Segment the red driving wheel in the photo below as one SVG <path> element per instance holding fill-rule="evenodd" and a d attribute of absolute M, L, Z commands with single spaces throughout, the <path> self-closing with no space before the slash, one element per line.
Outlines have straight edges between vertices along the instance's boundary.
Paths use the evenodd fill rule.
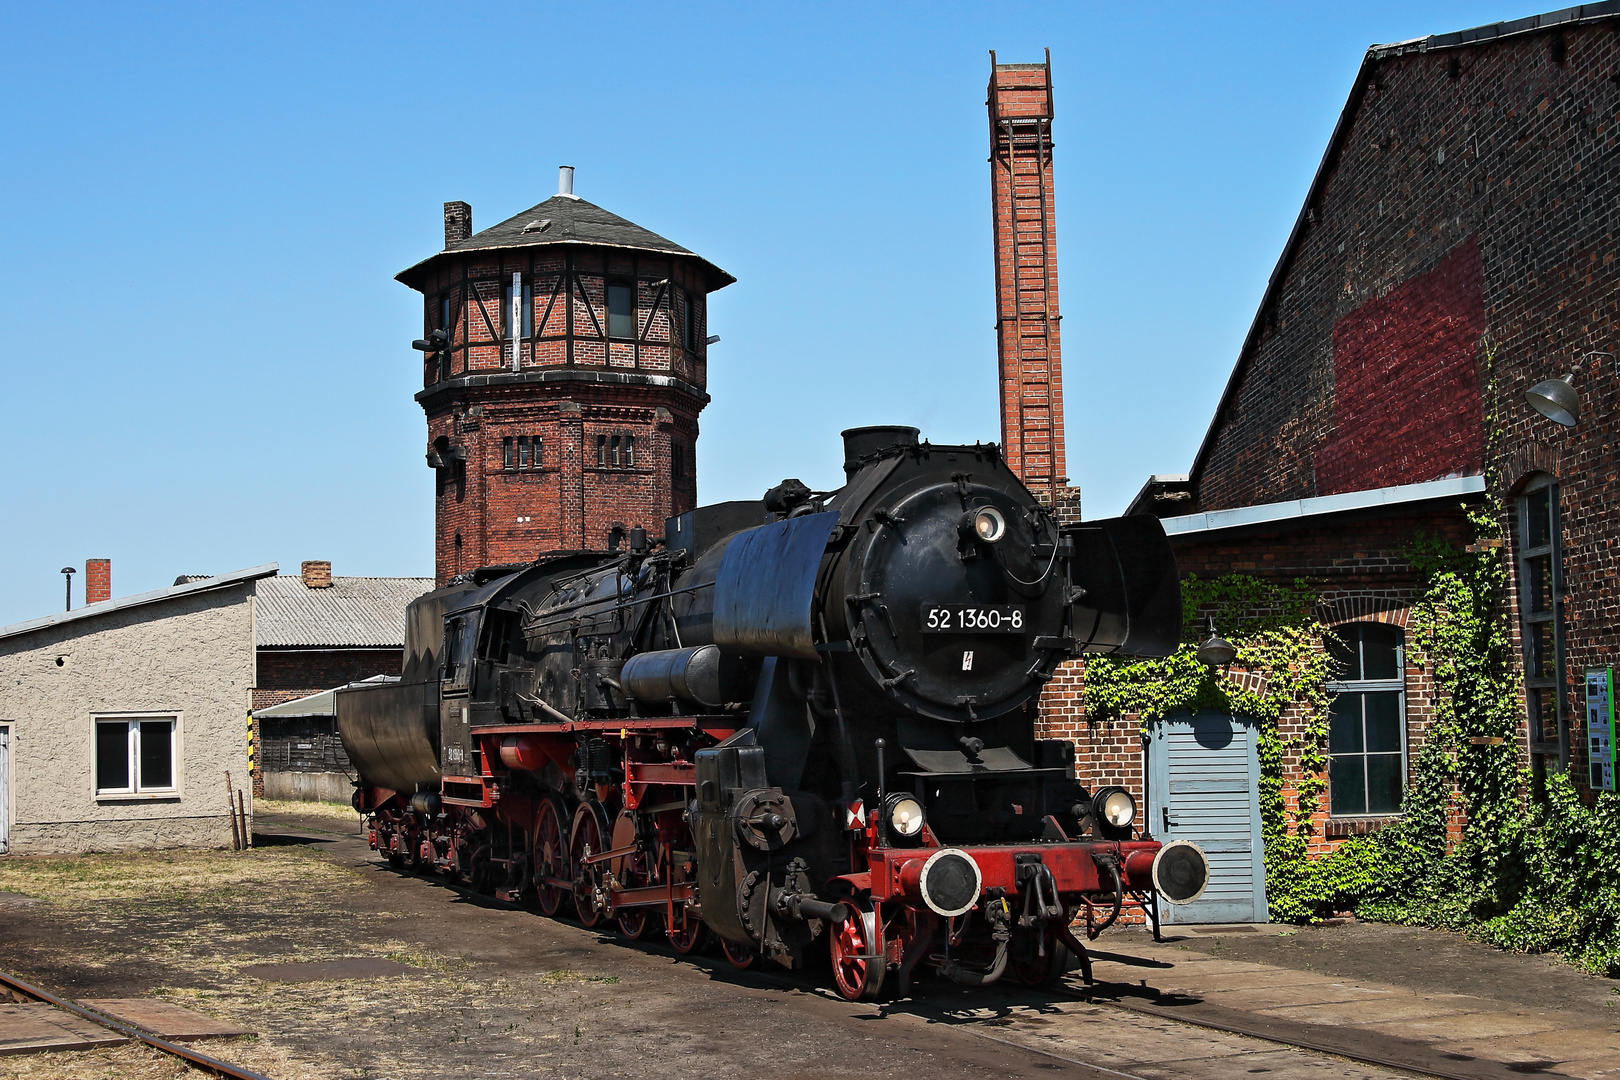
<path fill-rule="evenodd" d="M 721 938 L 722 951 L 730 964 L 738 970 L 745 970 L 751 967 L 756 961 L 759 955 L 750 946 L 740 945 L 725 938 Z"/>
<path fill-rule="evenodd" d="M 535 832 L 533 863 L 535 870 L 537 902 L 540 909 L 546 916 L 555 916 L 570 893 L 569 889 L 549 882 L 569 879 L 567 852 L 562 823 L 562 812 L 554 798 L 546 798 L 541 801 Z"/>
<path fill-rule="evenodd" d="M 667 931 L 669 943 L 679 954 L 690 954 L 701 948 L 708 938 L 708 929 L 701 919 L 689 914 L 684 907 L 676 911 L 674 924 Z"/>
<path fill-rule="evenodd" d="M 574 873 L 574 903 L 578 919 L 586 927 L 594 927 L 605 919 L 606 914 L 597 903 L 603 863 L 586 863 L 586 859 L 604 850 L 603 833 L 598 817 L 598 811 L 591 805 L 585 802 L 576 813 L 570 852 Z"/>
<path fill-rule="evenodd" d="M 876 999 L 885 977 L 887 965 L 883 953 L 882 933 L 870 900 L 853 899 L 844 901 L 851 911 L 850 917 L 831 928 L 829 936 L 832 965 L 836 986 L 841 996 L 851 1001 Z"/>

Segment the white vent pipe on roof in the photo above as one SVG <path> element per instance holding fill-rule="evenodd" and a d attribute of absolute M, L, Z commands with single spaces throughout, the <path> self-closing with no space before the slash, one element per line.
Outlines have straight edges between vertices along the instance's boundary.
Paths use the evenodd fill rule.
<path fill-rule="evenodd" d="M 575 167 L 565 165 L 559 167 L 558 195 L 571 198 L 579 198 L 574 193 L 573 188 Z"/>

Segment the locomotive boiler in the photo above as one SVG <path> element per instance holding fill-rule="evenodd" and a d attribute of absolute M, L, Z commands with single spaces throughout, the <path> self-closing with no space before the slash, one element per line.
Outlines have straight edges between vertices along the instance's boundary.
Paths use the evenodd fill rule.
<path fill-rule="evenodd" d="M 1072 742 L 1035 738 L 1035 699 L 1060 662 L 1086 654 L 1164 656 L 1178 646 L 1183 615 L 1174 558 L 1158 520 L 1142 516 L 1060 525 L 987 445 L 931 445 L 905 427 L 845 431 L 845 484 L 828 492 L 788 479 L 756 501 L 705 506 L 670 520 L 659 540 L 632 528 L 622 551 L 550 554 L 529 565 L 484 568 L 410 605 L 405 670 L 399 683 L 348 688 L 337 695 L 338 728 L 360 777 L 355 798 L 376 848 L 398 865 L 459 876 L 477 888 L 594 926 L 611 920 L 632 940 L 658 934 L 686 953 L 713 935 L 738 967 L 766 957 L 798 968 L 825 951 L 839 992 L 849 999 L 877 997 L 892 972 L 903 995 L 919 965 L 969 985 L 1011 976 L 1035 986 L 1055 979 L 1085 951 L 1073 928 L 1081 916 L 1091 937 L 1134 904 L 1156 917 L 1158 897 L 1184 903 L 1201 893 L 1209 866 L 1195 845 L 1153 841 L 1125 788 L 1086 789 L 1077 781 Z"/>

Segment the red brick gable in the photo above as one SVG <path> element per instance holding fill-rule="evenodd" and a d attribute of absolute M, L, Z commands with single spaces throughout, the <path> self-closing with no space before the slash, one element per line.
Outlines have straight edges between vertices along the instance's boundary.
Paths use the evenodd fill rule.
<path fill-rule="evenodd" d="M 1322 495 L 1422 482 L 1456 474 L 1475 475 L 1483 469 L 1484 435 L 1476 350 L 1486 325 L 1482 291 L 1481 253 L 1476 237 L 1469 236 L 1426 273 L 1411 278 L 1338 319 L 1332 330 L 1335 428 L 1317 446 L 1314 465 L 1317 494 Z"/>

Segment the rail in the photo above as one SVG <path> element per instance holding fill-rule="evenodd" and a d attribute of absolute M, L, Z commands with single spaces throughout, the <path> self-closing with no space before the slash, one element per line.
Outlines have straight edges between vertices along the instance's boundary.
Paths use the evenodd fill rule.
<path fill-rule="evenodd" d="M 161 1038 L 144 1029 L 96 1012 L 67 999 L 60 998 L 4 972 L 0 972 L 0 984 L 18 992 L 54 1006 L 86 1020 L 153 1047 L 216 1075 L 234 1080 L 272 1080 L 267 1076 L 196 1051 L 190 1048 Z"/>

